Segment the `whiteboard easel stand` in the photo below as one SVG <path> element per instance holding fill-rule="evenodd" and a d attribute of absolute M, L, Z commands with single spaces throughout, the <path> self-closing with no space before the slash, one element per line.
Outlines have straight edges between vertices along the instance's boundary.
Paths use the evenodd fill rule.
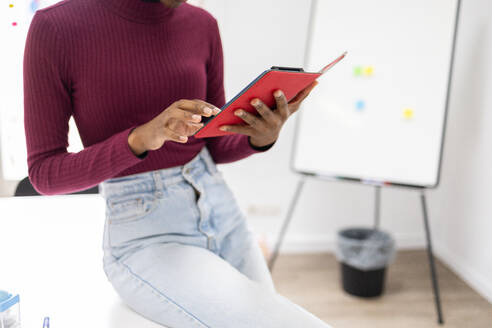
<path fill-rule="evenodd" d="M 425 231 L 428 257 L 431 278 L 437 315 L 437 322 L 442 325 L 444 323 L 441 305 L 440 296 L 437 273 L 435 267 L 435 263 L 432 246 L 432 241 L 429 223 L 426 196 L 427 187 L 423 186 L 413 186 L 394 184 L 392 185 L 420 190 L 421 205 Z M 434 188 L 439 184 L 440 173 L 441 169 L 448 111 L 450 98 L 451 83 L 456 49 L 457 37 L 462 0 L 457 0 L 457 4 L 454 30 L 449 71 L 448 86 L 446 96 L 445 110 L 443 127 L 442 131 L 441 148 L 439 159 L 439 165 L 438 180 Z M 306 177 L 316 175 L 303 172 L 297 172 L 302 176 L 299 181 L 293 198 L 291 202 L 285 219 L 282 225 L 271 257 L 268 264 L 270 271 L 272 271 L 277 258 L 284 238 L 305 182 Z M 374 227 L 375 230 L 379 229 L 380 225 L 381 186 L 385 183 L 372 183 L 375 187 Z M 306 42 L 306 53 L 305 58 L 308 58 L 307 54 L 309 50 L 314 9 L 318 0 L 314 0 L 311 9 L 310 25 L 308 29 L 309 33 Z M 346 179 L 354 181 L 355 179 Z"/>
<path fill-rule="evenodd" d="M 426 238 L 426 242 L 431 279 L 432 284 L 437 315 L 437 320 L 439 324 L 444 324 L 443 318 L 437 273 L 435 267 L 435 263 L 432 246 L 432 241 L 429 223 L 428 216 L 425 188 L 420 188 L 420 194 L 422 213 Z M 286 233 L 302 191 L 307 175 L 302 173 L 301 178 L 298 182 L 294 196 L 290 203 L 286 217 L 281 227 L 272 255 L 269 260 L 268 267 L 272 272 Z M 381 185 L 376 183 L 375 188 L 374 221 L 374 230 L 378 230 L 380 226 L 381 191 Z"/>

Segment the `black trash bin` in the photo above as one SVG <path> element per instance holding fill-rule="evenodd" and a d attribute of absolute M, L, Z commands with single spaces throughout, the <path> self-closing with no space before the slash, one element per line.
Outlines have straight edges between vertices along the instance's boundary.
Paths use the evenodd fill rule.
<path fill-rule="evenodd" d="M 395 244 L 393 239 L 388 233 L 378 230 L 363 228 L 348 228 L 338 232 L 337 241 L 337 249 L 336 253 L 337 257 L 340 262 L 343 289 L 349 294 L 362 297 L 373 297 L 381 295 L 384 289 L 384 285 L 386 270 L 389 263 L 393 260 L 395 251 Z"/>

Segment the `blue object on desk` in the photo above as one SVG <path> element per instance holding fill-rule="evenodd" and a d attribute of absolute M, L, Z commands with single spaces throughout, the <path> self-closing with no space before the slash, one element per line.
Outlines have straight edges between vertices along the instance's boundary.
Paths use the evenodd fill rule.
<path fill-rule="evenodd" d="M 10 295 L 8 292 L 0 290 L 0 303 L 4 302 L 6 300 L 11 297 L 11 293 Z"/>
<path fill-rule="evenodd" d="M 49 328 L 50 325 L 49 321 L 49 317 L 45 317 L 43 323 L 43 328 Z"/>
<path fill-rule="evenodd" d="M 17 295 L 13 296 L 13 295 L 9 293 L 4 291 L 0 291 L 0 312 L 3 312 L 10 308 L 14 305 L 18 303 L 19 303 L 19 295 Z"/>
<path fill-rule="evenodd" d="M 5 291 L 0 291 L 0 327 L 11 328 L 20 327 L 20 320 L 19 303 L 19 299 L 20 301 L 19 295 L 14 295 Z"/>

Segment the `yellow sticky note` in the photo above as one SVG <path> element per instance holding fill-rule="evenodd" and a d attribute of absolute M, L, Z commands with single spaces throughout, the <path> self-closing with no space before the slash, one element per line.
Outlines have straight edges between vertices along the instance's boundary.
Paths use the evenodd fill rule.
<path fill-rule="evenodd" d="M 403 115 L 404 119 L 409 120 L 413 118 L 414 116 L 414 110 L 410 108 L 405 108 L 403 111 Z"/>
<path fill-rule="evenodd" d="M 374 73 L 374 67 L 372 66 L 365 66 L 364 69 L 364 75 L 367 76 L 372 76 Z"/>

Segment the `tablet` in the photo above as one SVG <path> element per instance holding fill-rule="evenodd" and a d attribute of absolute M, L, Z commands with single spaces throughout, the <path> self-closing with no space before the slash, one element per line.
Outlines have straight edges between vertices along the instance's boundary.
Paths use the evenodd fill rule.
<path fill-rule="evenodd" d="M 345 57 L 348 52 L 345 52 L 318 72 L 306 72 L 301 68 L 279 67 L 275 66 L 263 72 L 233 98 L 221 108 L 221 112 L 215 116 L 201 118 L 204 126 L 197 131 L 193 136 L 197 138 L 202 138 L 220 136 L 234 134 L 233 132 L 219 130 L 219 126 L 226 125 L 244 124 L 245 122 L 240 118 L 234 115 L 234 111 L 241 108 L 257 116 L 257 111 L 249 102 L 255 98 L 260 98 L 268 107 L 274 109 L 276 102 L 272 93 L 278 89 L 283 91 L 288 101 L 295 97 L 301 91 Z"/>

